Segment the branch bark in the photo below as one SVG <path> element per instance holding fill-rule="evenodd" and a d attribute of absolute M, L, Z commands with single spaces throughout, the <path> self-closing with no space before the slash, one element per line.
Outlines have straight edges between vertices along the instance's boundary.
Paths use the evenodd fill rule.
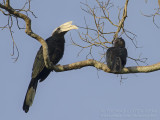
<path fill-rule="evenodd" d="M 124 26 L 124 22 L 127 16 L 127 9 L 129 0 L 126 0 L 123 12 L 123 15 L 121 21 L 119 23 L 118 28 L 114 36 L 114 40 L 113 38 L 114 41 L 118 36 L 118 34 L 123 27 Z"/>
<path fill-rule="evenodd" d="M 57 72 L 69 71 L 70 70 L 80 69 L 84 67 L 91 66 L 104 71 L 105 72 L 109 73 L 113 73 L 109 68 L 108 68 L 106 64 L 96 61 L 96 60 L 89 59 L 87 60 L 78 62 L 70 64 L 64 65 L 57 65 L 52 67 L 53 70 Z M 137 73 L 145 73 L 152 72 L 160 70 L 160 62 L 152 65 L 146 66 L 136 66 L 123 68 L 123 70 L 122 71 L 118 73 L 114 73 L 114 74 L 122 74 Z"/>
<path fill-rule="evenodd" d="M 43 48 L 43 55 L 45 64 L 47 68 L 51 68 L 52 67 L 52 63 L 50 61 L 48 53 L 48 47 L 44 39 L 32 31 L 31 26 L 31 19 L 26 15 L 19 12 L 18 12 L 10 6 L 10 0 L 7 0 L 6 3 L 6 5 L 2 5 L 0 2 L 0 8 L 1 8 L 7 11 L 10 15 L 15 16 L 24 20 L 26 24 L 26 28 L 25 30 L 26 34 L 27 34 L 33 38 L 34 38 L 40 42 Z"/>

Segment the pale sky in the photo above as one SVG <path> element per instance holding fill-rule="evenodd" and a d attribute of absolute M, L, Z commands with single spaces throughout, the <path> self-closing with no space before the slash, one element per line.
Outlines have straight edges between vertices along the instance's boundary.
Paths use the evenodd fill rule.
<path fill-rule="evenodd" d="M 93 67 L 86 67 L 81 69 L 64 72 L 52 72 L 44 82 L 38 84 L 36 95 L 33 104 L 27 114 L 22 110 L 23 101 L 31 78 L 32 67 L 35 57 L 40 45 L 37 41 L 25 34 L 24 30 L 18 30 L 15 21 L 13 29 L 14 33 L 13 35 L 19 50 L 20 54 L 18 61 L 16 63 L 12 58 L 12 40 L 10 35 L 8 29 L 0 30 L 1 42 L 0 46 L 1 60 L 0 70 L 1 76 L 0 93 L 1 97 L 0 108 L 0 119 L 3 120 L 68 120 L 152 120 L 150 119 L 159 120 L 160 118 L 160 80 L 159 76 L 160 72 L 158 71 L 150 73 L 129 74 L 121 76 L 124 78 L 120 84 L 121 77 L 113 74 L 98 70 Z M 128 16 L 125 23 L 125 28 L 131 31 L 137 35 L 137 43 L 140 48 L 135 48 L 131 41 L 126 36 L 122 35 L 126 42 L 126 47 L 128 50 L 128 54 L 130 57 L 137 58 L 141 55 L 146 58 L 148 58 L 147 63 L 150 65 L 160 62 L 159 47 L 160 44 L 159 35 L 160 30 L 154 25 L 151 18 L 144 17 L 141 13 L 150 14 L 155 12 L 153 8 L 158 8 L 157 1 L 149 1 L 146 5 L 145 0 L 139 0 L 135 1 L 129 1 L 128 12 Z M 85 2 L 85 0 L 72 0 L 46 1 L 31 0 L 31 9 L 38 18 L 31 17 L 32 21 L 32 27 L 33 31 L 41 36 L 45 39 L 49 37 L 54 29 L 65 22 L 73 21 L 73 24 L 80 26 L 84 26 L 84 15 L 90 25 L 94 27 L 93 18 L 80 9 L 84 6 L 79 2 Z M 83 50 L 81 54 L 77 56 L 78 53 L 81 49 L 75 46 L 71 45 L 71 40 L 70 33 L 73 39 L 79 43 L 84 44 L 79 37 L 77 31 L 82 32 L 82 28 L 77 30 L 72 30 L 65 35 L 66 42 L 64 55 L 62 59 L 59 63 L 63 65 L 84 60 L 86 60 L 87 50 Z M 20 8 L 23 6 L 23 2 L 19 0 L 15 1 L 12 1 L 11 5 L 15 8 Z M 0 26 L 7 24 L 7 17 L 0 12 Z M 120 3 L 120 1 L 115 4 L 113 11 L 115 10 L 115 14 L 117 13 L 119 7 L 122 7 L 124 3 Z M 98 59 L 102 50 L 96 47 L 94 57 Z M 129 59 L 126 66 L 136 66 L 135 62 Z M 88 0 L 88 2 L 92 7 L 97 3 L 93 0 Z M 106 31 L 112 31 L 112 28 L 106 26 Z M 20 20 L 20 24 L 23 26 L 24 22 Z M 156 17 L 156 22 L 158 22 L 160 18 Z M 112 14 L 112 18 L 118 18 Z"/>

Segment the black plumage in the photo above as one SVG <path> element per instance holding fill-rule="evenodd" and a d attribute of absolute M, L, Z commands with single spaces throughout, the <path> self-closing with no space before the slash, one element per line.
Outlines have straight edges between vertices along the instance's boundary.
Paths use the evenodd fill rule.
<path fill-rule="evenodd" d="M 32 105 L 33 101 L 35 95 L 38 82 L 38 81 L 43 82 L 41 81 L 45 80 L 52 70 L 46 68 L 44 61 L 43 55 L 43 51 L 42 46 L 41 46 L 35 58 L 35 60 L 33 66 L 32 73 L 32 77 L 24 100 L 23 109 L 26 112 L 28 112 L 30 106 Z M 70 30 L 74 29 L 78 29 L 78 27 L 74 25 L 72 25 L 72 21 L 65 23 L 60 26 L 54 30 L 52 36 L 47 39 L 46 38 L 46 42 L 48 46 L 48 50 L 50 59 L 53 64 L 54 65 L 55 65 L 59 62 L 62 57 L 64 53 L 64 45 L 65 41 L 64 37 L 65 33 L 69 31 Z"/>
<path fill-rule="evenodd" d="M 118 38 L 115 40 L 114 41 L 113 47 L 111 47 L 107 50 L 106 55 L 106 60 L 108 68 L 110 68 L 112 72 L 120 72 L 126 64 L 127 58 L 127 49 L 125 47 L 125 42 L 122 38 Z"/>

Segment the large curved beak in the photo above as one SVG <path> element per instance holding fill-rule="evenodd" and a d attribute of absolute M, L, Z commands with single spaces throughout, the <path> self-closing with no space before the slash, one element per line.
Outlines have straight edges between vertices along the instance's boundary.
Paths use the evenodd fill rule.
<path fill-rule="evenodd" d="M 70 22 L 67 22 L 59 26 L 59 28 L 60 28 L 62 32 L 67 31 L 74 29 L 78 29 L 79 28 L 75 25 L 72 25 L 72 21 L 68 21 Z"/>
<path fill-rule="evenodd" d="M 67 22 L 61 25 L 52 32 L 52 35 L 56 33 L 60 34 L 61 33 L 65 33 L 73 29 L 77 29 L 79 28 L 75 25 L 72 25 L 72 21 L 68 21 L 70 22 Z"/>

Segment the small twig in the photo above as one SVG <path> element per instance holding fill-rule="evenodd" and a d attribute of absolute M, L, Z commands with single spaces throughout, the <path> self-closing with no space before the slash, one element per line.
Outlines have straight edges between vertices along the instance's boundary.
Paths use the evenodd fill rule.
<path fill-rule="evenodd" d="M 122 29 L 124 33 L 127 37 L 128 38 L 132 41 L 133 45 L 137 48 L 141 48 L 137 46 L 137 42 L 136 39 L 137 35 L 123 28 L 124 29 Z M 127 34 L 128 33 L 132 35 L 132 37 Z"/>
<path fill-rule="evenodd" d="M 139 57 L 139 58 L 136 59 L 128 56 L 128 58 L 135 61 L 138 66 L 139 66 L 139 63 L 138 62 L 144 63 L 144 64 L 148 65 L 146 62 L 148 58 L 140 58 L 141 54 Z"/>
<path fill-rule="evenodd" d="M 19 57 L 19 51 L 17 46 L 14 40 L 13 34 L 12 33 L 11 26 L 7 27 L 9 28 L 10 33 L 13 43 L 13 53 L 10 55 L 12 56 L 16 55 L 15 54 L 14 50 L 16 47 L 17 54 L 18 52 L 17 57 L 13 58 L 15 63 L 18 59 Z M 15 48 L 14 47 L 15 45 Z"/>
<path fill-rule="evenodd" d="M 15 16 L 16 20 L 18 29 L 25 29 L 25 27 L 20 27 L 19 24 L 17 16 L 16 18 Z"/>
<path fill-rule="evenodd" d="M 1 29 L 2 30 L 6 28 L 7 28 L 8 24 L 2 27 L 0 27 Z"/>
<path fill-rule="evenodd" d="M 4 15 L 8 16 L 10 14 L 5 13 L 1 8 L 0 10 Z"/>
<path fill-rule="evenodd" d="M 158 16 L 160 16 L 160 8 L 156 9 L 155 8 L 156 12 L 153 14 L 147 15 L 141 12 L 142 15 L 146 17 L 152 17 L 153 24 L 158 28 L 160 28 L 159 24 L 158 26 L 156 22 L 155 23 L 155 18 Z"/>

